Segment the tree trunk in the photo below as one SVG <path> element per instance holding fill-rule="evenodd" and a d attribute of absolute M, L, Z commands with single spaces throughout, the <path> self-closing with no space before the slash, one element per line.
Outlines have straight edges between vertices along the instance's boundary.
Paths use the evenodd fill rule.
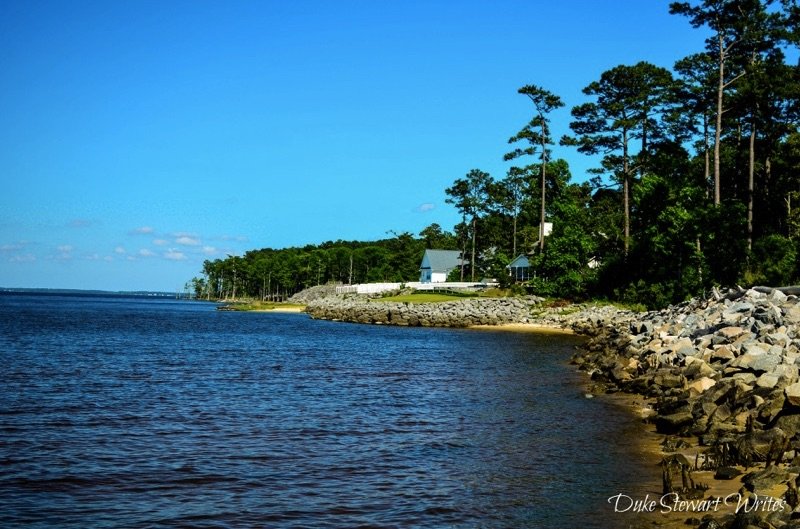
<path fill-rule="evenodd" d="M 697 237 L 695 241 L 696 246 L 696 250 L 698 257 L 698 264 L 697 271 L 700 285 L 703 283 L 703 279 L 702 256 L 702 250 L 700 237 Z"/>
<path fill-rule="evenodd" d="M 462 251 L 461 256 L 460 277 L 460 281 L 463 282 L 464 280 L 464 257 L 466 254 L 467 240 L 466 233 L 462 239 Z M 462 215 L 462 223 L 466 232 L 466 230 L 466 217 Z"/>
<path fill-rule="evenodd" d="M 642 119 L 642 131 L 641 146 L 639 168 L 639 174 L 640 178 L 644 176 L 645 171 L 648 164 L 647 159 L 648 161 L 647 144 L 648 146 L 647 125 L 647 117 L 646 112 Z"/>
<path fill-rule="evenodd" d="M 705 146 L 704 153 L 704 179 L 707 199 L 709 195 L 708 190 L 708 185 L 711 176 L 710 169 L 710 152 L 709 123 L 708 114 L 704 111 L 703 116 L 704 144 Z"/>
<path fill-rule="evenodd" d="M 472 249 L 470 269 L 471 271 L 471 281 L 475 282 L 475 263 L 476 241 L 477 217 L 473 217 L 472 243 Z"/>
<path fill-rule="evenodd" d="M 748 213 L 747 211 L 748 252 L 752 250 L 753 234 L 753 218 L 754 196 L 754 177 L 755 155 L 755 146 L 756 132 L 755 117 L 753 116 L 753 122 L 751 126 L 749 146 L 748 188 Z"/>
<path fill-rule="evenodd" d="M 720 32 L 717 37 L 719 50 L 718 65 L 719 76 L 718 77 L 717 106 L 715 130 L 714 161 L 714 203 L 717 207 L 721 203 L 720 194 L 720 144 L 722 124 L 724 84 L 724 68 L 725 56 L 723 36 Z"/>
<path fill-rule="evenodd" d="M 516 213 L 513 217 L 513 234 L 512 251 L 513 255 L 512 258 L 516 258 L 517 254 L 517 219 L 518 217 Z"/>
<path fill-rule="evenodd" d="M 542 160 L 541 183 L 541 205 L 540 218 L 539 241 L 539 247 L 540 253 L 543 252 L 545 232 L 546 208 L 546 165 L 547 161 L 546 156 L 546 147 L 545 138 L 544 121 L 542 121 Z"/>
<path fill-rule="evenodd" d="M 627 131 L 623 131 L 623 189 L 624 211 L 624 255 L 626 260 L 629 252 L 630 222 L 630 186 L 628 154 L 628 146 Z"/>

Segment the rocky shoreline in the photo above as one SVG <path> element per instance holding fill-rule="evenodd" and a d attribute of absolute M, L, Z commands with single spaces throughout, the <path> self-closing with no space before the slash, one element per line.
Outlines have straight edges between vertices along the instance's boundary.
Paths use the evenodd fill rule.
<path fill-rule="evenodd" d="M 469 298 L 461 300 L 436 303 L 416 303 L 386 302 L 357 295 L 343 295 L 314 299 L 307 304 L 306 311 L 312 318 L 346 322 L 406 326 L 441 327 L 464 327 L 480 325 L 499 325 L 513 323 L 528 323 L 534 320 L 543 300 L 534 296 L 522 298 Z"/>
<path fill-rule="evenodd" d="M 650 398 L 649 420 L 663 436 L 666 455 L 662 461 L 663 493 L 687 499 L 718 500 L 705 494 L 710 484 L 694 480 L 691 473 L 699 471 L 714 480 L 729 480 L 739 499 L 733 512 L 703 511 L 686 518 L 701 527 L 800 527 L 798 480 L 800 473 L 800 379 L 797 368 L 800 357 L 800 304 L 795 289 L 757 289 L 731 291 L 724 295 L 716 291 L 709 300 L 696 300 L 661 311 L 641 314 L 620 313 L 603 317 L 589 317 L 571 323 L 575 331 L 591 337 L 582 350 L 574 356 L 573 362 L 589 373 L 598 391 L 635 393 Z M 722 501 L 703 505 L 719 507 Z"/>
<path fill-rule="evenodd" d="M 459 327 L 521 323 L 567 328 L 589 337 L 585 344 L 571 361 L 590 375 L 594 392 L 607 393 L 623 392 L 644 396 L 643 415 L 663 437 L 662 494 L 696 507 L 667 517 L 675 523 L 705 528 L 800 527 L 800 300 L 798 287 L 779 289 L 761 288 L 714 293 L 709 299 L 697 299 L 660 311 L 636 313 L 611 307 L 575 306 L 546 309 L 540 298 L 467 299 L 459 301 L 430 304 L 387 303 L 337 296 L 310 301 L 306 310 L 313 318 L 391 325 Z M 720 508 L 726 498 L 712 495 L 722 489 L 734 491 L 738 500 L 725 509 Z"/>

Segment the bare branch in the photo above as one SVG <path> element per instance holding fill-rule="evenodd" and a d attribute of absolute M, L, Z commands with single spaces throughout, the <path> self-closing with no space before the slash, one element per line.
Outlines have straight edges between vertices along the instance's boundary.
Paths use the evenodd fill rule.
<path fill-rule="evenodd" d="M 738 75 L 723 85 L 723 89 L 726 88 L 736 81 L 742 77 L 746 75 L 746 72 L 742 72 L 742 73 Z"/>

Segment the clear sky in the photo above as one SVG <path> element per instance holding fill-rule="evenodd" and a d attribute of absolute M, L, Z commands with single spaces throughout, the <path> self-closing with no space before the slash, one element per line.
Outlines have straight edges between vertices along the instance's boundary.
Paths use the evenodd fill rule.
<path fill-rule="evenodd" d="M 64 1 L 4 0 L 0 10 L 0 286 L 175 291 L 201 271 L 203 261 L 262 247 L 278 248 L 341 239 L 375 240 L 386 237 L 389 230 L 415 233 L 435 221 L 450 230 L 459 217 L 445 201 L 444 189 L 475 167 L 502 179 L 509 166 L 501 157 L 509 148 L 506 141 L 532 117 L 531 103 L 515 91 L 524 84 L 537 84 L 560 95 L 567 106 L 552 116 L 555 136 L 568 132 L 569 108 L 583 101 L 581 89 L 610 67 L 646 60 L 665 67 L 703 47 L 704 33 L 668 11 L 667 0 L 544 0 L 182 1 Z M 570 149 L 555 147 L 555 155 L 569 160 L 575 180 L 583 180 L 591 161 Z"/>

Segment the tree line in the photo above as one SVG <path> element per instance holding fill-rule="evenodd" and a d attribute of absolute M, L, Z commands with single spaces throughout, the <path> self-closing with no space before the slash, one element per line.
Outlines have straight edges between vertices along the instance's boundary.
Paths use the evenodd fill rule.
<path fill-rule="evenodd" d="M 671 69 L 644 62 L 613 67 L 582 89 L 587 101 L 571 108 L 570 134 L 555 139 L 551 130 L 552 112 L 565 105 L 560 96 L 532 83 L 517 90 L 531 102 L 531 120 L 508 139 L 509 151 L 504 158 L 512 164 L 501 179 L 475 168 L 446 188 L 447 201 L 459 212 L 461 220 L 450 232 L 434 223 L 416 237 L 406 232 L 379 242 L 339 242 L 280 250 L 267 249 L 204 264 L 204 278 L 194 280 L 196 290 L 224 298 L 238 283 L 241 293 L 288 292 L 323 282 L 408 281 L 416 278 L 423 248 L 459 249 L 470 266 L 456 273 L 465 279 L 489 277 L 508 282 L 507 263 L 522 253 L 529 257 L 532 279 L 523 286 L 538 294 L 571 298 L 606 297 L 658 307 L 700 294 L 715 285 L 792 283 L 800 279 L 800 131 L 800 62 L 792 65 L 786 54 L 797 59 L 800 42 L 800 8 L 795 0 L 706 0 L 669 3 L 668 10 L 709 33 L 704 49 L 676 61 Z M 557 143 L 561 152 L 592 156 L 598 163 L 587 182 L 572 182 L 568 161 L 551 155 Z M 552 223 L 552 233 L 545 237 L 547 223 Z"/>
<path fill-rule="evenodd" d="M 231 255 L 224 259 L 206 260 L 203 265 L 203 277 L 195 277 L 187 286 L 199 299 L 231 299 L 248 298 L 277 301 L 281 301 L 301 290 L 312 286 L 330 283 L 352 284 L 376 282 L 399 282 L 415 280 L 419 275 L 419 266 L 425 246 L 440 244 L 435 238 L 418 238 L 409 233 L 391 233 L 392 237 L 383 240 L 367 242 L 353 241 L 331 241 L 316 245 L 278 249 L 268 248 L 248 251 L 242 256 Z"/>

